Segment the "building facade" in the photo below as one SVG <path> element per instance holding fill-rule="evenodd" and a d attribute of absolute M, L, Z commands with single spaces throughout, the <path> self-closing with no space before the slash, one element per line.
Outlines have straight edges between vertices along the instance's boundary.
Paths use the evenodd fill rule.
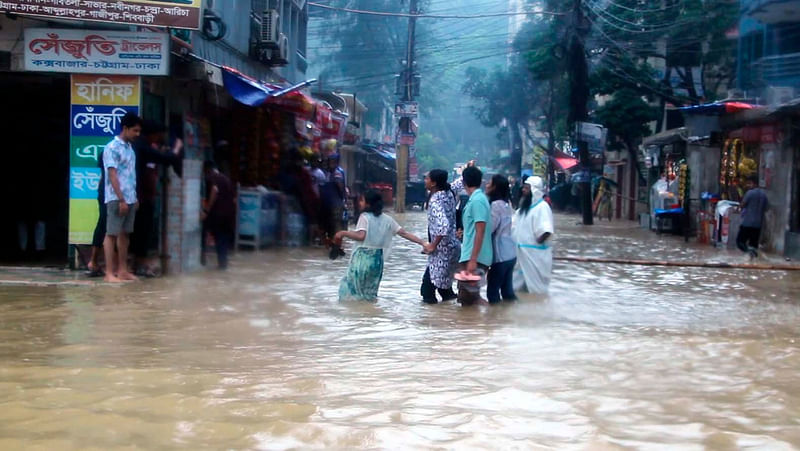
<path fill-rule="evenodd" d="M 800 0 L 741 0 L 742 14 L 739 27 L 739 45 L 737 63 L 737 86 L 749 98 L 758 98 L 761 103 L 775 105 L 787 102 L 800 94 Z"/>
<path fill-rule="evenodd" d="M 0 88 L 4 94 L 4 108 L 0 114 L 8 167 L 16 168 L 2 181 L 2 191 L 14 194 L 0 232 L 0 262 L 26 263 L 35 259 L 82 266 L 98 215 L 99 162 L 104 145 L 119 132 L 119 118 L 128 111 L 167 126 L 170 143 L 179 138 L 186 144 L 181 177 L 171 169 L 161 170 L 155 226 L 158 239 L 151 244 L 153 254 L 162 256 L 162 268 L 172 273 L 199 268 L 202 231 L 199 218 L 202 196 L 202 161 L 212 158 L 238 182 L 250 176 L 254 184 L 262 182 L 280 162 L 280 152 L 261 152 L 260 135 L 278 136 L 270 139 L 280 148 L 282 133 L 293 133 L 293 108 L 311 116 L 305 97 L 298 92 L 271 111 L 243 106 L 229 91 L 222 72 L 232 68 L 239 76 L 271 85 L 274 90 L 303 80 L 305 73 L 305 37 L 308 5 L 303 1 L 191 0 L 166 8 L 162 2 L 90 2 L 74 8 L 56 0 L 19 0 L 0 3 Z"/>

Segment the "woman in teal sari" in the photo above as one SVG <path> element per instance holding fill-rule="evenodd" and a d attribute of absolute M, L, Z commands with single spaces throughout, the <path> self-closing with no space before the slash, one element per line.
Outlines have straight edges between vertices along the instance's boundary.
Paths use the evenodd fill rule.
<path fill-rule="evenodd" d="M 390 246 L 394 235 L 398 235 L 412 242 L 424 247 L 426 243 L 416 236 L 406 231 L 391 217 L 383 213 L 383 201 L 381 195 L 375 191 L 369 190 L 358 200 L 361 213 L 354 231 L 340 231 L 334 236 L 334 241 L 337 246 L 341 246 L 343 238 L 348 238 L 358 243 L 352 253 L 347 273 L 340 283 L 339 294 L 339 300 L 357 300 L 376 301 L 379 287 L 383 274 L 384 258 Z"/>

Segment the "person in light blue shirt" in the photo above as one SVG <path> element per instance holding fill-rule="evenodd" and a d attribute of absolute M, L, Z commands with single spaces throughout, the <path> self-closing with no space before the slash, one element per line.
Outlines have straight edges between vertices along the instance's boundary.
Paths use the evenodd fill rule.
<path fill-rule="evenodd" d="M 464 230 L 460 261 L 462 272 L 481 276 L 482 285 L 485 281 L 485 275 L 493 260 L 493 256 L 491 235 L 492 225 L 491 208 L 487 197 L 480 188 L 483 173 L 475 166 L 468 166 L 462 173 L 463 183 L 469 198 L 464 208 L 462 219 Z M 460 281 L 459 286 L 458 300 L 463 305 L 471 305 L 475 303 L 485 303 L 486 301 L 480 298 L 479 290 L 474 290 L 476 284 Z"/>
<path fill-rule="evenodd" d="M 492 226 L 491 230 L 493 253 L 493 261 L 487 277 L 487 298 L 489 303 L 495 304 L 504 301 L 516 301 L 513 284 L 513 272 L 516 262 L 516 243 L 512 236 L 512 219 L 514 213 L 511 204 L 511 192 L 508 179 L 502 175 L 495 174 L 485 188 L 491 202 Z"/>
<path fill-rule="evenodd" d="M 127 113 L 121 120 L 122 131 L 104 148 L 103 159 L 105 175 L 105 199 L 107 211 L 107 225 L 106 236 L 103 244 L 107 268 L 105 279 L 108 282 L 118 282 L 138 279 L 128 270 L 127 261 L 129 236 L 133 231 L 137 205 L 136 182 L 136 156 L 132 144 L 140 135 L 142 127 L 142 119 L 133 113 Z"/>

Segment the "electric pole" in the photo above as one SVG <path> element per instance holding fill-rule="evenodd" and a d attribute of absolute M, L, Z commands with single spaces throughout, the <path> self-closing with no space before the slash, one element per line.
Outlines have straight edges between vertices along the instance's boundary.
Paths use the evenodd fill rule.
<path fill-rule="evenodd" d="M 409 140 L 413 132 L 412 127 L 412 117 L 405 114 L 399 118 L 399 127 L 400 139 L 396 148 L 396 163 L 397 189 L 395 201 L 395 213 L 401 213 L 405 212 L 406 190 L 406 182 L 408 178 L 408 167 L 410 148 Z M 418 0 L 410 0 L 408 31 L 408 40 L 406 58 L 406 66 L 401 76 L 403 82 L 402 103 L 406 104 L 414 100 L 414 56 L 416 19 L 415 15 L 418 14 Z"/>
<path fill-rule="evenodd" d="M 576 125 L 587 120 L 588 116 L 589 89 L 588 84 L 588 65 L 585 48 L 585 39 L 589 31 L 587 21 L 584 16 L 582 0 L 574 0 L 572 23 L 568 50 L 569 54 L 570 106 L 568 120 L 569 124 L 575 129 L 579 158 L 582 174 L 582 178 L 579 184 L 581 196 L 581 206 L 584 225 L 593 225 L 593 218 L 591 194 L 591 163 L 588 142 L 581 138 Z M 588 173 L 588 179 L 584 176 Z"/>

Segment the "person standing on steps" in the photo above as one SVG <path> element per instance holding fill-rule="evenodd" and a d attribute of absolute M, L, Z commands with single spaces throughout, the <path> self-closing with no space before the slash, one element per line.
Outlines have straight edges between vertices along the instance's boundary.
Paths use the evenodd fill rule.
<path fill-rule="evenodd" d="M 205 207 L 201 215 L 201 219 L 204 223 L 204 229 L 209 231 L 214 238 L 218 262 L 218 268 L 225 271 L 228 266 L 228 253 L 233 244 L 235 235 L 236 191 L 233 184 L 229 178 L 220 172 L 214 163 L 207 160 L 204 164 L 204 172 L 206 184 L 206 190 Z"/>
<path fill-rule="evenodd" d="M 138 280 L 136 276 L 129 272 L 127 263 L 129 238 L 134 229 L 134 224 L 138 203 L 136 185 L 136 156 L 132 144 L 140 135 L 142 128 L 142 119 L 134 113 L 126 113 L 121 120 L 122 131 L 105 147 L 103 154 L 103 162 L 105 170 L 105 199 L 107 211 L 107 219 L 106 236 L 103 243 L 107 270 L 104 281 L 117 282 Z M 117 268 L 116 276 L 110 269 Z"/>
<path fill-rule="evenodd" d="M 158 165 L 171 166 L 178 177 L 182 176 L 182 155 L 183 141 L 177 138 L 171 150 L 167 145 L 166 126 L 155 121 L 147 120 L 143 122 L 142 136 L 132 144 L 136 153 L 137 198 L 139 203 L 134 226 L 134 232 L 131 238 L 130 251 L 134 258 L 134 271 L 137 276 L 153 277 L 157 274 L 152 267 L 149 257 L 150 246 L 155 228 L 154 222 L 156 202 L 158 196 L 159 170 Z"/>

